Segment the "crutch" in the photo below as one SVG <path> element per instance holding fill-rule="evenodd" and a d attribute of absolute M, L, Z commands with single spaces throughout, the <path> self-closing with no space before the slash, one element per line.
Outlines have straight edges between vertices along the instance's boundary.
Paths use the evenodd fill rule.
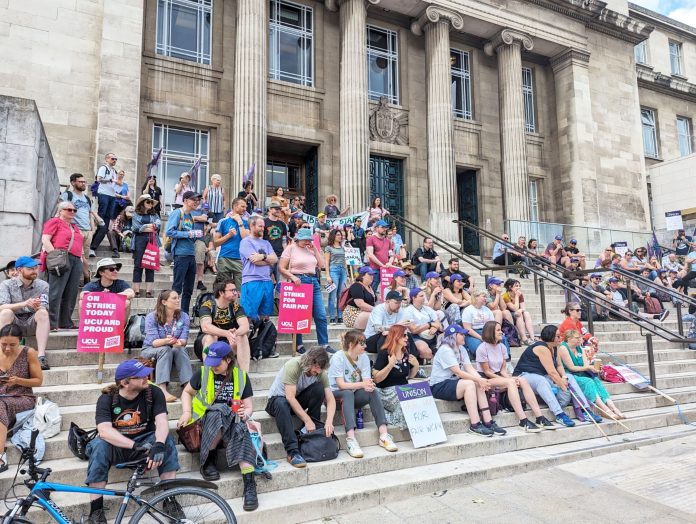
<path fill-rule="evenodd" d="M 620 421 L 614 414 L 609 412 L 605 410 L 595 403 L 591 401 L 591 403 L 595 408 L 599 410 L 606 416 L 611 420 L 618 423 L 620 425 L 627 430 L 633 433 L 633 430 L 632 430 L 627 426 Z"/>
<path fill-rule="evenodd" d="M 569 383 L 568 386 L 568 390 L 576 401 L 582 407 L 580 408 L 584 410 L 588 417 L 595 425 L 607 440 L 610 441 L 609 437 L 594 419 L 594 418 L 589 411 L 579 399 L 574 392 Z"/>

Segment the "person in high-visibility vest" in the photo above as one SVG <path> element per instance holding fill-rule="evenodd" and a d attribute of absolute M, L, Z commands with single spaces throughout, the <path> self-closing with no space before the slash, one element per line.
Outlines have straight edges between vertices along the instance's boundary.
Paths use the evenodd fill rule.
<path fill-rule="evenodd" d="M 244 510 L 249 511 L 257 509 L 258 503 L 254 473 L 256 458 L 256 452 L 249 433 L 248 425 L 252 426 L 254 430 L 260 432 L 259 425 L 251 420 L 253 411 L 252 398 L 253 393 L 251 383 L 246 373 L 237 366 L 236 357 L 229 344 L 225 342 L 215 342 L 209 346 L 207 355 L 199 373 L 194 373 L 181 396 L 183 413 L 178 422 L 178 427 L 201 420 L 203 428 L 200 453 L 200 472 L 204 479 L 214 481 L 221 477 L 216 465 L 218 447 L 224 444 L 227 464 L 230 468 L 239 464 L 244 483 Z"/>

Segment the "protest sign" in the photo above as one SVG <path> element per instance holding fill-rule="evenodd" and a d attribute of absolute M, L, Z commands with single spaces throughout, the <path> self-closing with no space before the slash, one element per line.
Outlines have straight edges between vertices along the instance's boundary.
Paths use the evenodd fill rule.
<path fill-rule="evenodd" d="M 614 242 L 614 249 L 616 254 L 618 254 L 623 257 L 628 250 L 628 243 L 624 241 L 619 241 L 621 242 Z"/>
<path fill-rule="evenodd" d="M 311 327 L 313 296 L 313 284 L 305 284 L 295 285 L 292 283 L 282 282 L 280 288 L 278 324 L 278 333 L 301 334 L 306 334 L 310 332 Z"/>
<path fill-rule="evenodd" d="M 77 347 L 77 352 L 122 352 L 124 347 L 125 307 L 126 296 L 109 292 L 87 292 L 83 297 L 81 305 Z"/>
<path fill-rule="evenodd" d="M 346 245 L 344 248 L 346 262 L 348 266 L 362 266 L 362 261 L 359 248 L 351 247 Z"/>
<path fill-rule="evenodd" d="M 357 214 L 334 218 L 327 218 L 326 221 L 330 228 L 342 228 L 345 226 L 353 226 L 358 218 L 362 219 L 362 227 L 366 227 L 368 216 L 369 216 L 367 211 Z M 301 216 L 304 221 L 313 226 L 318 222 L 318 217 L 304 213 Z"/>
<path fill-rule="evenodd" d="M 396 392 L 415 448 L 445 442 L 447 438 L 427 380 L 426 381 L 395 387 Z"/>
<path fill-rule="evenodd" d="M 613 368 L 621 375 L 624 380 L 632 385 L 638 389 L 644 389 L 650 386 L 648 381 L 640 374 L 634 371 L 630 368 L 626 366 L 613 365 Z"/>
<path fill-rule="evenodd" d="M 389 287 L 394 277 L 394 273 L 399 269 L 395 267 L 386 267 L 382 266 L 380 269 L 380 295 L 383 299 L 386 294 L 385 290 Z"/>
<path fill-rule="evenodd" d="M 671 231 L 676 231 L 684 228 L 683 220 L 681 211 L 670 211 L 665 213 L 665 224 L 666 230 Z"/>

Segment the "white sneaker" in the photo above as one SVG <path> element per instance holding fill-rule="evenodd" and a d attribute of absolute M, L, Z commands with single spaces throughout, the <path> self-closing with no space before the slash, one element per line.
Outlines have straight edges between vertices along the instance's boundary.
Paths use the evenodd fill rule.
<path fill-rule="evenodd" d="M 96 254 L 94 250 L 90 249 L 89 252 L 89 258 L 95 258 L 96 256 Z"/>
<path fill-rule="evenodd" d="M 398 451 L 398 447 L 395 444 L 391 435 L 387 433 L 380 435 L 379 441 L 379 445 L 385 449 L 390 452 L 394 452 Z"/>
<path fill-rule="evenodd" d="M 363 452 L 358 442 L 355 438 L 346 438 L 347 446 L 347 451 L 350 456 L 354 458 L 363 458 Z"/>

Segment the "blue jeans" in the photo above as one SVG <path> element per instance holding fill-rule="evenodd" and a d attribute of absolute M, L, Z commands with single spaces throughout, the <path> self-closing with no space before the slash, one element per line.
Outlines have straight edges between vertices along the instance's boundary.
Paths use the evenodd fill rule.
<path fill-rule="evenodd" d="M 379 268 L 375 269 L 373 268 L 374 272 L 373 279 L 371 286 L 372 289 L 375 293 L 377 297 L 378 297 L 377 302 L 381 302 L 381 299 L 379 299 L 380 277 L 380 272 Z"/>
<path fill-rule="evenodd" d="M 416 270 L 417 274 L 421 277 L 422 281 L 425 281 L 425 276 L 428 272 L 435 271 L 437 267 L 437 263 L 426 263 L 422 262 L 418 264 Z"/>
<path fill-rule="evenodd" d="M 465 345 L 472 359 L 472 363 L 476 358 L 476 351 L 479 346 L 483 341 L 467 334 L 465 337 Z M 502 337 L 502 341 L 506 348 L 507 349 L 508 359 L 510 358 L 510 346 L 507 338 L 504 334 Z M 474 331 L 480 335 L 482 335 L 482 329 L 475 329 Z"/>
<path fill-rule="evenodd" d="M 347 272 L 345 266 L 330 266 L 329 273 L 333 282 L 337 288 L 328 295 L 329 319 L 338 318 L 341 320 L 342 314 L 338 309 L 338 299 L 347 279 Z"/>
<path fill-rule="evenodd" d="M 327 318 L 322 296 L 320 284 L 316 277 L 302 275 L 298 277 L 300 278 L 302 284 L 313 284 L 313 295 L 312 314 L 315 325 L 316 332 L 319 345 L 327 345 L 328 341 Z M 297 344 L 298 346 L 302 345 L 302 335 L 297 333 Z"/>
<path fill-rule="evenodd" d="M 193 292 L 196 275 L 196 264 L 194 255 L 174 255 L 173 280 L 172 289 L 180 295 L 181 299 L 181 310 L 188 314 L 190 302 Z"/>
<path fill-rule="evenodd" d="M 98 227 L 94 234 L 90 248 L 93 250 L 97 249 L 107 234 L 110 221 L 116 208 L 116 201 L 114 197 L 102 194 L 97 194 L 98 210 L 98 215 L 104 222 L 105 226 L 98 226 Z"/>

